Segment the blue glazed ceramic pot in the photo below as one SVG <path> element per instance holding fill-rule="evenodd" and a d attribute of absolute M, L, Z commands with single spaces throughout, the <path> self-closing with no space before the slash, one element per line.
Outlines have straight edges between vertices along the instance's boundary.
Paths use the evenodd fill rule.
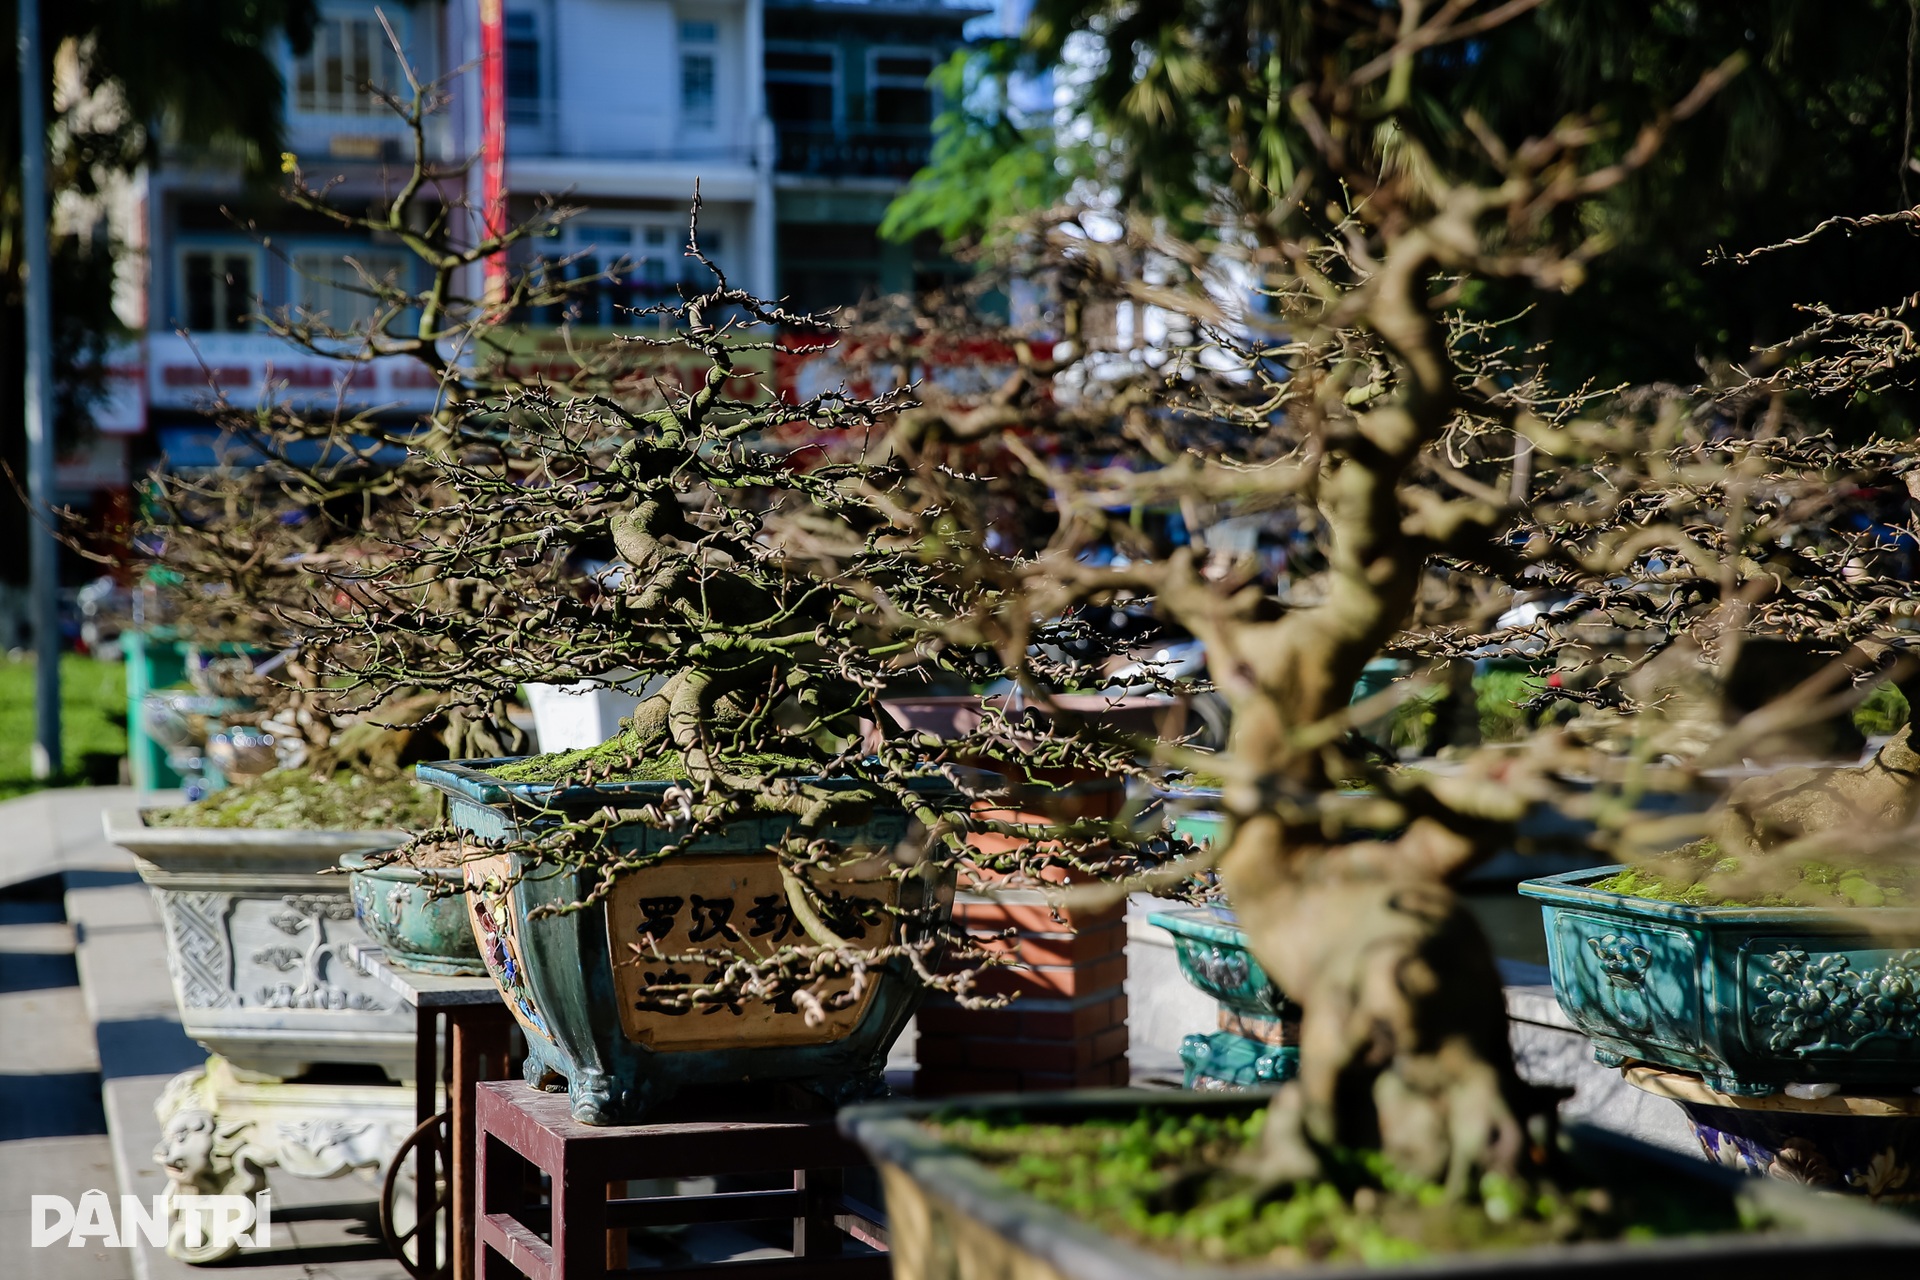
<path fill-rule="evenodd" d="M 1519 892 L 1541 901 L 1555 993 L 1568 1018 L 1595 1042 L 1597 1059 L 1608 1066 L 1633 1060 L 1701 1075 L 1714 1090 L 1732 1096 L 1765 1096 L 1791 1083 L 1835 1083 L 1864 1092 L 1883 1085 L 1905 1092 L 1920 1079 L 1920 910 L 1905 908 L 1760 908 L 1694 907 L 1621 895 L 1591 887 L 1621 868 L 1605 867 L 1525 881 Z"/>
<path fill-rule="evenodd" d="M 690 983 L 700 976 L 676 972 L 664 958 L 678 951 L 734 944 L 757 954 L 804 938 L 785 903 L 771 846 L 796 829 L 799 820 L 784 815 L 747 819 L 694 841 L 635 821 L 617 825 L 604 838 L 628 857 L 684 844 L 673 856 L 624 875 L 602 902 L 563 914 L 539 911 L 585 900 L 597 878 L 514 853 L 467 864 L 468 899 L 481 956 L 526 1035 L 526 1080 L 545 1089 L 567 1088 L 574 1118 L 588 1124 L 638 1123 L 685 1088 L 751 1082 L 789 1082 L 835 1103 L 882 1095 L 885 1056 L 918 1004 L 922 990 L 905 959 L 891 960 L 871 974 L 858 999 L 819 1022 L 761 1001 L 675 1011 L 647 997 L 649 983 Z M 447 793 L 453 825 L 486 840 L 524 837 L 611 808 L 670 807 L 665 782 L 608 783 L 573 789 L 504 781 L 488 771 L 511 762 L 502 759 L 420 765 L 418 779 Z M 817 831 L 845 847 L 888 853 L 909 834 L 905 811 L 876 807 L 862 824 Z M 951 909 L 952 886 L 912 876 L 885 882 L 901 910 Z M 933 795 L 956 795 L 944 779 L 930 778 L 923 789 Z M 854 788 L 853 781 L 808 780 L 810 788 Z M 863 884 L 862 897 L 881 891 Z"/>
<path fill-rule="evenodd" d="M 484 976 L 486 972 L 470 923 L 462 871 L 458 868 L 368 867 L 368 854 L 354 853 L 341 857 L 340 866 L 347 871 L 355 912 L 368 936 L 382 947 L 389 962 L 400 968 L 427 973 L 458 976 Z"/>
<path fill-rule="evenodd" d="M 1251 1088 L 1283 1082 L 1297 1074 L 1299 1010 L 1277 989 L 1245 946 L 1245 936 L 1228 910 L 1212 908 L 1185 908 L 1152 914 L 1147 920 L 1173 935 L 1179 964 L 1187 981 L 1219 1002 L 1221 1030 L 1185 1036 L 1180 1049 L 1186 1088 L 1205 1090 Z"/>

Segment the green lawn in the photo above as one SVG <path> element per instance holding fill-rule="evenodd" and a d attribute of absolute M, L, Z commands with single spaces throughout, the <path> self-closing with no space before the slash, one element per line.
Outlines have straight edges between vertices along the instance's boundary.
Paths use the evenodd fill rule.
<path fill-rule="evenodd" d="M 104 781 L 112 780 L 111 760 L 124 756 L 127 749 L 125 671 L 123 663 L 109 663 L 69 654 L 62 659 L 62 691 L 63 747 L 66 781 L 85 782 L 92 776 Z M 44 786 L 31 777 L 30 747 L 34 737 L 34 665 L 31 659 L 17 661 L 0 658 L 0 799 L 12 798 Z"/>

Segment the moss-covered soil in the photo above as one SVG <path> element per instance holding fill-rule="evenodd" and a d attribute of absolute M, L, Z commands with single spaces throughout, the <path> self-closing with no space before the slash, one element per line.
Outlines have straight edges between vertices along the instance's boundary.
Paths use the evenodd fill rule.
<path fill-rule="evenodd" d="M 679 781 L 688 777 L 683 755 L 677 751 L 636 742 L 629 732 L 623 732 L 604 743 L 592 747 L 536 755 L 489 771 L 498 779 L 516 783 L 551 783 L 590 775 L 598 781 Z M 819 761 L 765 753 L 722 757 L 721 764 L 729 771 L 777 776 L 808 776 L 818 772 Z"/>
<path fill-rule="evenodd" d="M 1702 907 L 1872 907 L 1913 905 L 1916 901 L 1913 869 L 1896 863 L 1867 867 L 1849 867 L 1808 860 L 1779 860 L 1725 855 L 1717 842 L 1703 839 L 1682 848 L 1651 865 L 1626 868 L 1591 887 L 1640 898 Z"/>
<path fill-rule="evenodd" d="M 1143 1110 L 1135 1117 L 1065 1125 L 1021 1123 L 1018 1118 L 936 1117 L 938 1135 L 990 1166 L 1010 1186 L 1112 1235 L 1173 1256 L 1219 1263 L 1340 1261 L 1379 1264 L 1488 1248 L 1517 1248 L 1592 1239 L 1628 1239 L 1760 1228 L 1764 1223 L 1743 1220 L 1735 1202 L 1713 1196 L 1675 1196 L 1673 1186 L 1616 1190 L 1589 1187 L 1570 1191 L 1488 1175 L 1464 1202 L 1449 1202 L 1440 1186 L 1399 1174 L 1374 1152 L 1339 1157 L 1326 1180 L 1282 1186 L 1263 1195 L 1244 1177 L 1227 1171 L 1261 1132 L 1266 1112 L 1224 1116 Z"/>
<path fill-rule="evenodd" d="M 145 813 L 149 826 L 314 830 L 398 829 L 418 832 L 434 825 L 440 816 L 440 798 L 436 792 L 415 783 L 409 774 L 379 781 L 345 769 L 327 778 L 316 778 L 304 769 L 284 769 L 214 793 L 192 804 Z"/>

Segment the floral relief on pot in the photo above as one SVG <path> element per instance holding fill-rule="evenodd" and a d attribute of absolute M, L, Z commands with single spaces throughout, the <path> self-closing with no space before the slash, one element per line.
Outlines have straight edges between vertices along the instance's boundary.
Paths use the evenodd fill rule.
<path fill-rule="evenodd" d="M 1747 956 L 1753 987 L 1763 1000 L 1753 1009 L 1751 1020 L 1767 1049 L 1775 1052 L 1856 1051 L 1875 1039 L 1912 1039 L 1920 1036 L 1920 949 L 1887 956 L 1880 962 L 1843 953 L 1814 954 L 1796 947 Z"/>
<path fill-rule="evenodd" d="M 463 867 L 469 888 L 467 899 L 473 933 L 488 972 L 500 989 L 510 1013 L 527 1033 L 553 1043 L 553 1035 L 535 1002 L 526 974 L 508 893 L 490 891 L 488 884 L 503 884 L 510 871 L 511 861 L 505 854 L 468 861 Z"/>

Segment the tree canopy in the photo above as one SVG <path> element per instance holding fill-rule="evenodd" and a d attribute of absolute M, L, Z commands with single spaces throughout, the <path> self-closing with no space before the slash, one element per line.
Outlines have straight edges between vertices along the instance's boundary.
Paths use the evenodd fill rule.
<path fill-rule="evenodd" d="M 1890 0 L 1835 7 L 1798 0 L 1728 7 L 1678 0 L 1549 0 L 1461 17 L 1382 98 L 1409 94 L 1408 108 L 1370 116 L 1370 135 L 1340 142 L 1371 149 L 1379 167 L 1409 162 L 1396 130 L 1418 133 L 1424 152 L 1457 166 L 1483 137 L 1538 138 L 1576 109 L 1603 131 L 1594 156 L 1614 160 L 1708 69 L 1739 53 L 1745 70 L 1630 180 L 1564 208 L 1559 215 L 1612 248 L 1591 262 L 1579 288 L 1537 303 L 1523 336 L 1554 341 L 1556 375 L 1564 384 L 1693 381 L 1704 363 L 1740 362 L 1801 328 L 1796 306 L 1814 298 L 1862 308 L 1885 279 L 1920 264 L 1905 230 L 1833 240 L 1811 252 L 1738 267 L 1718 256 L 1790 237 L 1830 215 L 1905 208 L 1919 192 L 1911 93 L 1914 11 Z M 1018 216 L 1048 207 L 1079 182 L 1102 191 L 1116 209 L 1166 219 L 1187 235 L 1236 211 L 1254 228 L 1321 213 L 1339 191 L 1316 189 L 1307 158 L 1316 144 L 1293 95 L 1318 69 L 1305 66 L 1313 9 L 1283 0 L 1039 0 L 1021 37 L 969 49 L 938 74 L 948 104 L 933 160 L 895 205 L 885 230 L 900 237 L 934 229 L 952 240 L 989 238 Z M 1050 75 L 1056 110 L 1012 110 L 1008 84 Z M 1469 300 L 1487 317 L 1516 311 L 1519 295 L 1494 287 Z M 1393 24 L 1434 6 L 1384 7 L 1371 20 Z M 1390 73 L 1385 65 L 1350 68 L 1367 84 Z"/>
<path fill-rule="evenodd" d="M 49 188 L 57 202 L 65 192 L 94 197 L 156 159 L 157 144 L 212 150 L 252 175 L 269 171 L 281 152 L 285 92 L 273 45 L 283 34 L 298 51 L 309 45 L 317 10 L 312 0 L 40 0 L 44 88 L 48 95 Z M 68 443 L 85 431 L 89 387 L 99 381 L 99 356 L 118 325 L 112 312 L 113 257 L 121 248 L 72 228 L 54 237 L 52 280 L 56 335 L 57 435 Z M 0 385 L 20 387 L 24 372 L 18 62 L 10 57 L 0 67 Z M 0 403 L 0 460 L 24 476 L 24 407 L 16 396 Z M 0 500 L 0 536 L 24 542 L 26 512 L 9 489 Z M 0 0 L 0 21 L 11 34 L 19 14 L 12 0 Z M 6 573 L 25 572 L 18 561 Z"/>

